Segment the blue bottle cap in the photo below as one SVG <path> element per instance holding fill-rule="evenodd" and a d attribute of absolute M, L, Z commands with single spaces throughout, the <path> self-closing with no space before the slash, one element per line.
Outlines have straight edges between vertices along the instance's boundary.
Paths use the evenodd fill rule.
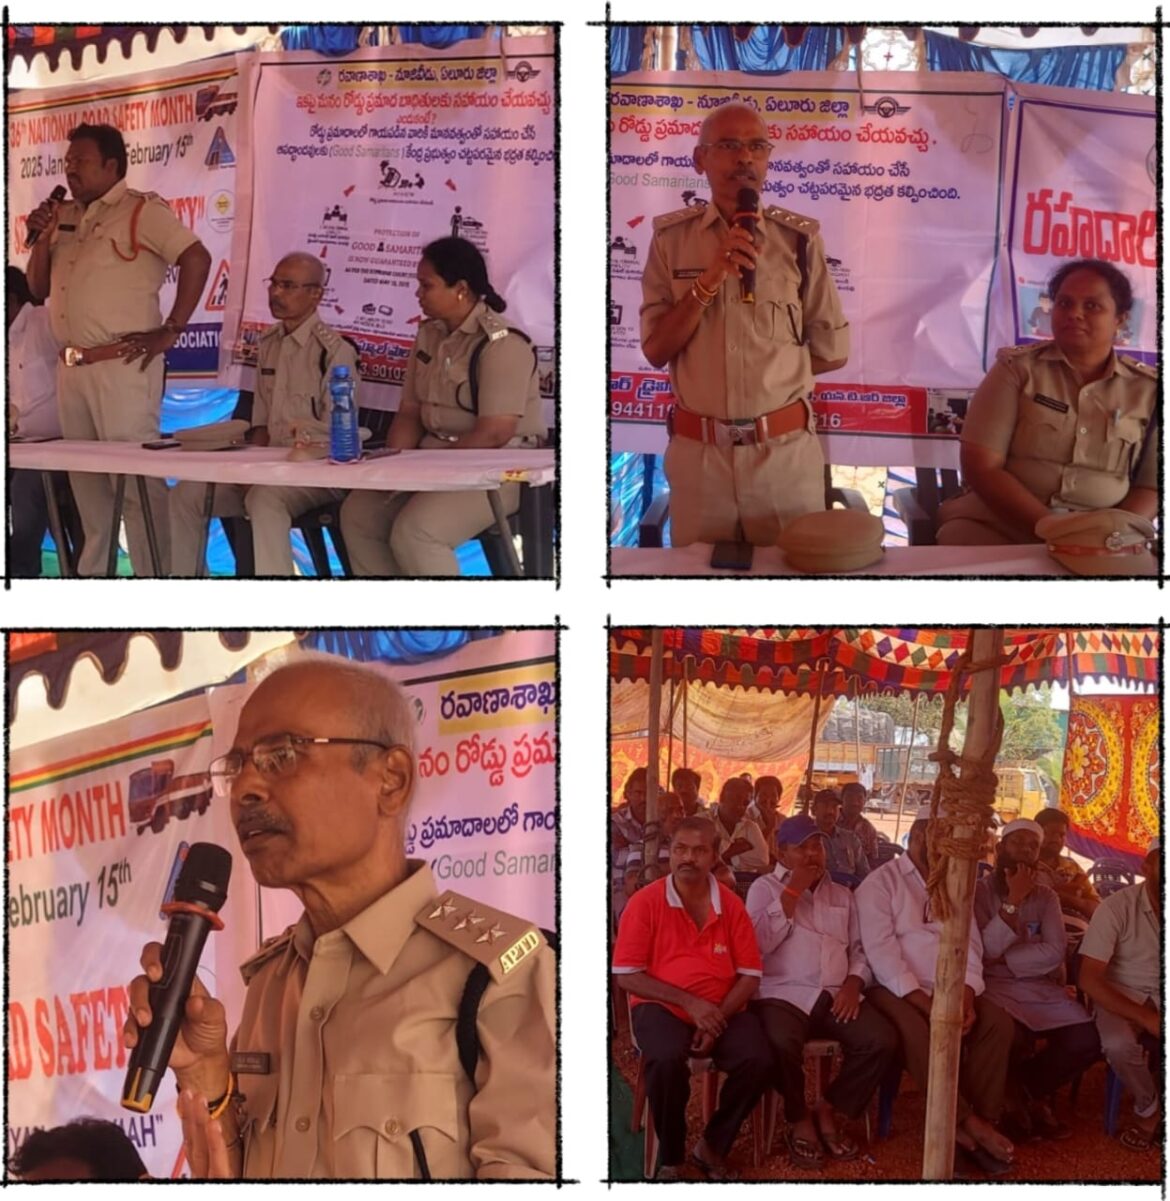
<path fill-rule="evenodd" d="M 348 379 L 350 375 L 350 370 L 347 364 L 338 364 L 332 367 L 332 377 L 335 379 Z"/>

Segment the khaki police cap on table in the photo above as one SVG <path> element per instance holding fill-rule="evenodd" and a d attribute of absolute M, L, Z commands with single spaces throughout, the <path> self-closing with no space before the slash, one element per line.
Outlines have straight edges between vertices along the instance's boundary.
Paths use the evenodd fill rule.
<path fill-rule="evenodd" d="M 1152 548 L 1157 536 L 1154 526 L 1143 517 L 1120 509 L 1103 509 L 1068 513 L 1053 513 L 1042 518 L 1035 526 L 1035 534 L 1044 540 L 1051 555 L 1072 572 L 1088 576 L 1156 576 L 1159 568 Z"/>
<path fill-rule="evenodd" d="M 847 509 L 832 509 L 801 515 L 786 524 L 778 540 L 790 566 L 800 571 L 816 574 L 834 574 L 857 570 L 870 565 L 881 558 L 884 529 L 881 519 L 871 514 Z"/>
<path fill-rule="evenodd" d="M 246 435 L 250 427 L 246 420 L 235 419 L 203 426 L 193 427 L 176 431 L 174 436 L 180 445 L 180 449 L 190 451 L 210 451 L 224 449 L 245 444 Z"/>

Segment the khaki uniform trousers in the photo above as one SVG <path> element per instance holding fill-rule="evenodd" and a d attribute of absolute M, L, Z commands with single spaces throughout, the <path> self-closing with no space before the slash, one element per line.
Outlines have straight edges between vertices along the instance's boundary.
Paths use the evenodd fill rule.
<path fill-rule="evenodd" d="M 1015 532 L 993 512 L 987 504 L 973 491 L 943 502 L 936 515 L 936 541 L 938 545 L 966 546 L 989 545 L 1021 545 L 1041 542 L 1039 538 L 1022 530 Z"/>
<path fill-rule="evenodd" d="M 458 576 L 459 570 L 455 548 L 491 526 L 495 520 L 489 500 L 483 491 L 414 493 L 404 492 L 352 491 L 341 508 L 341 528 L 355 576 L 395 577 Z M 510 516 L 520 508 L 520 484 L 505 484 L 499 489 L 505 512 Z"/>
<path fill-rule="evenodd" d="M 286 486 L 251 486 L 245 495 L 240 485 L 218 484 L 215 492 L 213 516 L 247 516 L 251 524 L 255 569 L 257 576 L 293 576 L 295 572 L 290 540 L 292 521 L 311 509 L 338 501 L 345 496 L 345 490 Z M 173 489 L 171 499 L 171 538 L 175 576 L 193 577 L 198 570 L 197 555 L 206 486 L 203 482 L 183 481 Z"/>
<path fill-rule="evenodd" d="M 127 365 L 116 359 L 78 367 L 58 365 L 56 378 L 59 416 L 63 436 L 67 439 L 139 443 L 158 439 L 163 380 L 163 360 L 160 355 L 144 373 L 137 363 Z M 78 567 L 80 576 L 96 576 L 105 574 L 110 536 L 117 537 L 119 532 L 109 530 L 115 489 L 112 476 L 96 473 L 70 473 L 70 482 L 86 538 Z M 150 555 L 136 482 L 128 479 L 124 495 L 124 517 L 131 563 L 136 577 L 151 575 Z M 146 488 L 157 534 L 161 572 L 165 577 L 170 571 L 167 485 L 163 479 L 146 479 Z"/>
<path fill-rule="evenodd" d="M 745 540 L 757 546 L 775 545 L 785 522 L 800 515 L 825 509 L 824 460 L 817 437 L 806 430 L 797 430 L 762 444 L 724 447 L 682 437 L 672 437 L 665 452 L 664 467 L 670 487 L 671 545 L 683 547 L 695 542 Z"/>
<path fill-rule="evenodd" d="M 960 1125 L 972 1112 L 992 1124 L 998 1120 L 1002 1111 L 1009 1063 L 1015 1028 L 1014 1021 L 1005 1011 L 980 995 L 975 1000 L 976 1022 L 963 1041 L 956 1118 Z M 922 1093 L 926 1094 L 929 1069 L 930 1028 L 927 1018 L 908 1002 L 879 985 L 866 992 L 866 1004 L 871 1004 L 897 1028 L 901 1043 L 906 1069 Z"/>

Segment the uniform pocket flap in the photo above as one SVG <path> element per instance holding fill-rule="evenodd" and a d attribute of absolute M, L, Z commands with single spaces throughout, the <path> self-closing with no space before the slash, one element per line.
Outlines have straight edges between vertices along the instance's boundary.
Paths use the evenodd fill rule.
<path fill-rule="evenodd" d="M 455 1081 L 448 1073 L 411 1073 L 407 1074 L 355 1075 L 338 1075 L 334 1081 L 334 1136 L 339 1139 L 356 1129 L 366 1127 L 391 1140 L 406 1138 L 410 1132 L 427 1127 L 435 1129 L 454 1141 L 458 1135 Z"/>

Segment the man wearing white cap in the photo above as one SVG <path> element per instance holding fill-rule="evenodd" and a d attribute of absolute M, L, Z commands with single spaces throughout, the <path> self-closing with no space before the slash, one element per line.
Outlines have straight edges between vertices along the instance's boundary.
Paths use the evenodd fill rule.
<path fill-rule="evenodd" d="M 1081 945 L 1080 989 L 1094 1002 L 1096 1021 L 1107 1060 L 1133 1099 L 1134 1123 L 1121 1135 L 1121 1143 L 1134 1151 L 1148 1150 L 1160 1121 L 1159 1091 L 1150 1066 L 1161 1061 L 1162 1022 L 1161 1017 L 1160 959 L 1162 915 L 1160 891 L 1160 838 L 1153 839 L 1143 863 L 1144 880 L 1106 896 L 1094 914 Z"/>
<path fill-rule="evenodd" d="M 909 832 L 908 852 L 871 871 L 855 892 L 864 953 L 878 984 L 867 994 L 868 1000 L 898 1028 L 907 1070 L 921 1091 L 926 1093 L 929 1069 L 930 1015 L 942 925 L 931 912 L 926 883 L 928 874 L 927 839 L 930 805 L 922 805 Z M 963 1002 L 963 1046 L 957 1102 L 956 1169 L 965 1173 L 974 1165 L 991 1175 L 1003 1175 L 1011 1170 L 1014 1145 L 994 1127 L 1001 1113 L 1014 1025 L 1009 1015 L 984 996 L 983 953 L 977 925 L 971 921 Z"/>
<path fill-rule="evenodd" d="M 1053 889 L 1037 881 L 1039 851 L 1045 832 L 1038 822 L 1020 818 L 1005 825 L 997 848 L 995 872 L 976 883 L 974 907 L 983 940 L 985 995 L 1011 1015 L 1017 1025 L 1009 1086 L 1011 1118 L 1021 1137 L 1069 1138 L 1071 1131 L 1056 1119 L 1047 1100 L 1058 1088 L 1077 1077 L 1100 1057 L 1100 1042 L 1090 1014 L 1065 990 L 1062 972 L 1068 945 L 1059 898 Z M 1034 1055 L 1037 1033 L 1045 1037 L 1045 1049 Z"/>
<path fill-rule="evenodd" d="M 799 813 L 781 822 L 777 834 L 779 866 L 750 885 L 746 903 L 763 959 L 763 977 L 753 1005 L 771 1045 L 774 1065 L 773 1085 L 784 1099 L 790 1155 L 797 1166 L 816 1168 L 823 1162 L 822 1145 L 832 1159 L 855 1159 L 859 1146 L 838 1126 L 838 1113 L 854 1120 L 864 1112 L 898 1049 L 897 1033 L 864 999 L 863 991 L 874 979 L 862 950 L 856 904 L 851 890 L 831 879 L 826 866 L 826 836 L 811 816 Z M 845 1058 L 841 1071 L 810 1114 L 805 1101 L 803 1044 L 816 1037 L 840 1041 Z"/>

